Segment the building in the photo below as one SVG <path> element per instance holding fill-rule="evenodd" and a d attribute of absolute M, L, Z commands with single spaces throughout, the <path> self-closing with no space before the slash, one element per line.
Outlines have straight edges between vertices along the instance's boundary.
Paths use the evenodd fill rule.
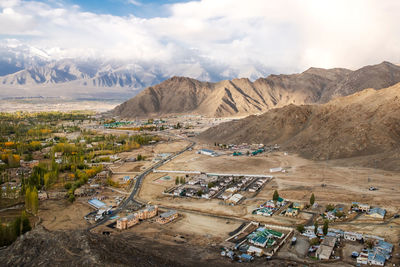
<path fill-rule="evenodd" d="M 343 236 L 345 240 L 352 241 L 361 240 L 363 237 L 363 235 L 359 233 L 351 232 L 344 232 Z"/>
<path fill-rule="evenodd" d="M 142 210 L 137 213 L 138 218 L 142 220 L 148 219 L 152 218 L 156 216 L 158 211 L 158 206 L 149 206 L 143 210 Z"/>
<path fill-rule="evenodd" d="M 283 168 L 281 167 L 277 167 L 275 168 L 270 168 L 270 173 L 282 172 L 283 170 Z"/>
<path fill-rule="evenodd" d="M 360 253 L 358 257 L 357 258 L 357 264 L 368 264 L 368 253 Z"/>
<path fill-rule="evenodd" d="M 196 153 L 204 155 L 213 156 L 211 157 L 217 156 L 216 152 L 212 150 L 206 149 L 201 149 Z"/>
<path fill-rule="evenodd" d="M 263 250 L 259 248 L 253 246 L 249 246 L 248 251 L 247 249 L 247 253 L 251 255 L 255 255 L 259 257 L 261 257 L 263 254 Z"/>
<path fill-rule="evenodd" d="M 139 223 L 139 219 L 137 215 L 138 214 L 131 214 L 127 216 L 119 219 L 118 218 L 116 228 L 122 230 L 127 229 Z"/>
<path fill-rule="evenodd" d="M 243 198 L 244 197 L 240 194 L 234 194 L 234 195 L 230 197 L 230 198 L 226 200 L 228 204 L 229 203 L 230 203 L 234 205 L 238 204 Z"/>
<path fill-rule="evenodd" d="M 386 260 L 384 256 L 379 253 L 372 251 L 371 250 L 368 254 L 368 263 L 369 265 L 373 265 L 384 266 Z"/>
<path fill-rule="evenodd" d="M 30 169 L 34 168 L 34 167 L 39 165 L 39 161 L 37 160 L 28 161 L 20 160 L 20 166 L 24 168 L 32 168 Z"/>
<path fill-rule="evenodd" d="M 332 253 L 336 243 L 336 237 L 326 236 L 320 245 L 316 252 L 316 256 L 321 260 L 325 260 L 329 259 Z"/>
<path fill-rule="evenodd" d="M 96 209 L 98 209 L 106 207 L 106 204 L 105 203 L 101 201 L 96 198 L 94 198 L 88 201 L 88 203 L 93 207 Z"/>
<path fill-rule="evenodd" d="M 293 208 L 296 209 L 300 210 L 304 209 L 304 204 L 302 203 L 294 202 L 293 204 Z"/>
<path fill-rule="evenodd" d="M 384 219 L 386 212 L 386 210 L 378 207 L 370 209 L 368 213 L 367 212 L 367 216 L 374 217 L 372 218 Z"/>
<path fill-rule="evenodd" d="M 160 215 L 156 220 L 157 222 L 161 224 L 165 224 L 172 221 L 178 217 L 178 214 L 176 210 L 170 210 L 170 211 L 160 214 Z"/>
<path fill-rule="evenodd" d="M 368 204 L 360 204 L 362 203 L 358 204 L 358 207 L 359 211 L 365 212 L 369 212 L 370 210 L 370 205 Z"/>
<path fill-rule="evenodd" d="M 108 178 L 109 176 L 109 172 L 107 171 L 102 171 L 96 175 L 96 178 L 99 179 L 104 179 L 104 180 Z"/>
<path fill-rule="evenodd" d="M 298 215 L 298 209 L 292 208 L 288 208 L 286 211 L 285 215 L 287 216 L 291 216 L 293 217 Z"/>
<path fill-rule="evenodd" d="M 38 199 L 41 200 L 46 200 L 48 197 L 47 193 L 44 191 L 39 191 L 38 194 Z"/>
<path fill-rule="evenodd" d="M 250 255 L 243 253 L 242 255 L 241 253 L 240 259 L 245 262 L 250 262 L 254 260 L 254 258 Z"/>

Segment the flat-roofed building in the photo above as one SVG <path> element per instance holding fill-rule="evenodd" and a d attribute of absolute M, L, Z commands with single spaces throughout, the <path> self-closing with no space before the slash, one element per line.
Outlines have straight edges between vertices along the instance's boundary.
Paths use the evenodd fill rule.
<path fill-rule="evenodd" d="M 160 215 L 156 220 L 157 222 L 161 224 L 165 224 L 172 221 L 178 217 L 178 214 L 176 210 L 171 210 L 161 214 Z"/>
<path fill-rule="evenodd" d="M 137 213 L 138 214 L 138 218 L 142 220 L 148 219 L 152 218 L 156 216 L 158 211 L 158 206 L 149 206 L 142 210 Z"/>

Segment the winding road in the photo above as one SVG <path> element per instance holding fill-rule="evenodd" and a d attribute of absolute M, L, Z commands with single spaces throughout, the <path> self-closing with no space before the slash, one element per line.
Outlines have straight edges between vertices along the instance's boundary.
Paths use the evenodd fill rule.
<path fill-rule="evenodd" d="M 190 142 L 190 144 L 186 147 L 180 151 L 160 161 L 144 171 L 136 177 L 136 182 L 130 194 L 124 201 L 120 203 L 120 205 L 109 214 L 103 217 L 103 219 L 99 221 L 87 228 L 88 232 L 89 231 L 105 223 L 112 217 L 116 215 L 120 212 L 125 209 L 130 202 L 140 205 L 144 204 L 134 199 L 141 186 L 144 178 L 150 173 L 154 170 L 162 166 L 166 163 L 183 153 L 194 147 L 196 144 L 196 142 L 187 139 L 180 136 L 176 136 Z"/>

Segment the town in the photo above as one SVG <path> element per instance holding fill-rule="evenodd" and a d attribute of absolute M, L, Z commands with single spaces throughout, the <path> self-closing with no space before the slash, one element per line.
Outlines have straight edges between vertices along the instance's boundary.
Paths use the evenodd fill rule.
<path fill-rule="evenodd" d="M 393 187 L 378 177 L 393 175 L 387 172 L 375 173 L 376 179 L 369 178 L 364 184 L 356 182 L 359 176 L 371 176 L 366 169 L 355 170 L 357 177 L 323 164 L 308 162 L 280 149 L 279 144 L 268 145 L 260 144 L 201 144 L 195 136 L 204 129 L 224 121 L 197 116 L 187 116 L 131 121 L 106 120 L 94 113 L 35 113 L 1 114 L 1 156 L 0 167 L 1 189 L 2 245 L 11 244 L 16 238 L 38 224 L 50 229 L 85 229 L 104 235 L 124 235 L 131 233 L 148 238 L 159 236 L 178 245 L 182 243 L 214 249 L 212 256 L 224 261 L 256 263 L 285 258 L 287 262 L 307 264 L 318 262 L 386 266 L 400 263 L 398 242 L 400 218 L 397 213 L 400 200 L 394 193 L 391 206 L 380 198 Z M 22 219 L 26 223 L 23 231 L 10 235 L 4 234 Z M 362 192 L 359 196 L 349 188 L 341 187 L 342 177 L 350 177 L 348 183 L 356 183 L 355 190 Z"/>

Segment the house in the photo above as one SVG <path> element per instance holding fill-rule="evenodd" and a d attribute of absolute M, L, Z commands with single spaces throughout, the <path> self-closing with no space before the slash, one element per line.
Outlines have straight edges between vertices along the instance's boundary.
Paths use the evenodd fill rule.
<path fill-rule="evenodd" d="M 230 197 L 227 201 L 227 203 L 230 203 L 234 205 L 238 204 L 243 198 L 244 197 L 240 194 L 234 194 L 234 195 Z"/>
<path fill-rule="evenodd" d="M 353 241 L 360 240 L 363 238 L 362 234 L 357 233 L 353 232 L 344 232 L 344 235 L 343 236 L 345 240 Z"/>
<path fill-rule="evenodd" d="M 40 200 L 44 200 L 48 198 L 48 196 L 46 192 L 44 191 L 39 191 L 38 194 L 38 199 Z"/>
<path fill-rule="evenodd" d="M 98 179 L 103 179 L 101 180 L 105 179 L 104 180 L 108 178 L 109 176 L 109 172 L 107 171 L 102 171 L 96 175 L 97 180 Z"/>
<path fill-rule="evenodd" d="M 248 250 L 247 251 L 248 254 L 253 255 L 253 254 L 259 257 L 261 257 L 263 254 L 263 250 L 259 248 L 253 246 L 249 246 Z"/>
<path fill-rule="evenodd" d="M 368 263 L 369 265 L 373 265 L 384 266 L 386 260 L 384 256 L 376 252 L 370 251 L 368 254 Z"/>
<path fill-rule="evenodd" d="M 161 224 L 165 224 L 172 221 L 178 217 L 178 214 L 176 210 L 170 210 L 170 211 L 160 214 L 160 215 L 156 220 L 157 222 Z"/>
<path fill-rule="evenodd" d="M 390 259 L 392 251 L 393 251 L 393 245 L 389 243 L 382 240 L 379 240 L 377 244 L 375 245 L 374 250 L 384 256 L 387 260 Z"/>
<path fill-rule="evenodd" d="M 156 216 L 158 211 L 158 206 L 149 206 L 143 210 L 142 210 L 137 213 L 138 218 L 142 220 L 148 219 L 152 218 Z"/>
<path fill-rule="evenodd" d="M 368 253 L 360 253 L 358 257 L 357 258 L 357 264 L 368 264 Z"/>
<path fill-rule="evenodd" d="M 365 212 L 369 212 L 370 210 L 370 205 L 368 204 L 360 204 L 362 203 L 358 204 L 358 207 L 359 211 Z"/>
<path fill-rule="evenodd" d="M 224 200 L 225 200 L 229 199 L 232 195 L 233 194 L 229 192 L 225 192 L 219 197 Z"/>
<path fill-rule="evenodd" d="M 376 207 L 371 209 L 370 209 L 368 213 L 367 212 L 367 216 L 374 217 L 372 218 L 384 219 L 386 212 L 386 210 L 378 207 Z"/>
<path fill-rule="evenodd" d="M 321 260 L 325 260 L 329 259 L 332 253 L 336 243 L 336 237 L 334 237 L 326 236 L 320 245 L 316 252 L 316 256 Z"/>
<path fill-rule="evenodd" d="M 293 209 L 297 209 L 300 210 L 304 209 L 304 204 L 302 203 L 294 202 L 293 205 Z"/>
<path fill-rule="evenodd" d="M 127 229 L 139 223 L 139 219 L 137 216 L 137 214 L 131 214 L 127 216 L 119 219 L 117 221 L 116 228 L 122 230 Z"/>
<path fill-rule="evenodd" d="M 286 211 L 285 215 L 287 216 L 291 216 L 293 217 L 298 215 L 298 209 L 290 208 L 289 207 Z"/>
<path fill-rule="evenodd" d="M 254 260 L 254 258 L 250 255 L 244 253 L 240 255 L 240 259 L 245 262 L 250 262 Z"/>
<path fill-rule="evenodd" d="M 34 168 L 34 167 L 39 165 L 39 161 L 37 160 L 28 161 L 20 160 L 20 163 L 21 167 L 26 168 L 32 168 L 30 169 Z"/>

